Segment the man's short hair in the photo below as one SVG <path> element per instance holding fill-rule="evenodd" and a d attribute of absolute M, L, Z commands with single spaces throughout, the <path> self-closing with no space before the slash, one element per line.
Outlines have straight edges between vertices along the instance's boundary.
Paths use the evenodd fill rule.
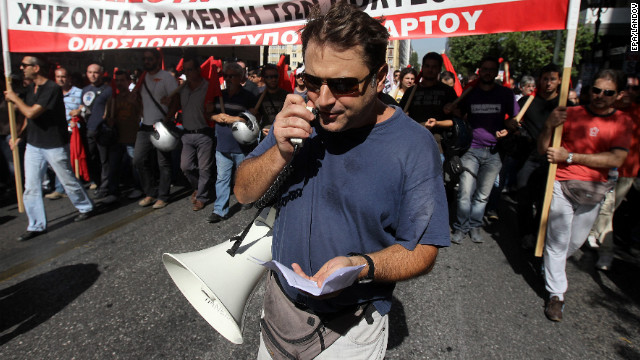
<path fill-rule="evenodd" d="M 433 60 L 437 62 L 438 62 L 440 68 L 443 64 L 443 59 L 441 55 L 435 52 L 430 52 L 426 54 L 425 54 L 422 60 L 422 64 L 424 65 L 425 64 L 427 60 Z"/>
<path fill-rule="evenodd" d="M 616 86 L 616 91 L 618 92 L 626 88 L 626 78 L 622 76 L 622 74 L 620 71 L 611 69 L 604 69 L 597 73 L 597 74 L 594 78 L 594 85 L 596 80 L 601 79 L 611 80 Z"/>
<path fill-rule="evenodd" d="M 68 70 L 64 67 L 63 66 L 59 66 L 55 68 L 54 73 L 58 71 L 64 71 L 67 76 L 69 74 Z"/>
<path fill-rule="evenodd" d="M 201 63 L 197 57 L 195 56 L 187 56 L 183 58 L 183 64 L 185 64 L 188 62 L 192 62 L 193 65 L 195 69 L 199 69 L 201 67 Z"/>
<path fill-rule="evenodd" d="M 88 70 L 88 67 L 92 65 L 96 65 L 99 66 L 99 73 L 102 74 L 105 72 L 104 66 L 102 64 L 95 62 L 90 63 L 87 67 Z"/>
<path fill-rule="evenodd" d="M 155 59 L 159 60 L 163 57 L 162 56 L 160 52 L 160 51 L 154 48 L 147 48 L 149 49 L 144 49 L 143 53 L 148 52 L 152 53 Z"/>
<path fill-rule="evenodd" d="M 242 66 L 235 62 L 228 62 L 223 65 L 223 72 L 227 73 L 225 72 L 231 71 L 239 75 L 243 75 L 244 71 L 242 67 Z"/>
<path fill-rule="evenodd" d="M 39 66 L 39 70 L 38 74 L 40 75 L 47 76 L 49 75 L 49 64 L 44 58 L 37 55 L 29 55 L 29 56 L 31 60 L 31 64 Z"/>
<path fill-rule="evenodd" d="M 519 85 L 521 87 L 531 84 L 535 84 L 535 78 L 529 75 L 524 75 L 521 79 Z"/>
<path fill-rule="evenodd" d="M 555 72 L 559 74 L 561 73 L 561 67 L 553 63 L 550 63 L 541 68 L 540 72 L 540 76 L 541 76 L 546 73 Z"/>
<path fill-rule="evenodd" d="M 276 73 L 279 73 L 278 70 L 277 66 L 276 66 L 272 64 L 265 64 L 263 67 L 260 75 L 261 77 L 265 77 L 267 71 L 269 70 L 276 71 Z"/>
<path fill-rule="evenodd" d="M 494 56 L 488 55 L 486 56 L 484 56 L 479 63 L 480 67 L 486 62 L 494 62 L 498 67 L 499 69 L 500 63 L 500 62 L 498 58 Z"/>
<path fill-rule="evenodd" d="M 307 24 L 301 29 L 301 37 L 304 55 L 310 41 L 316 42 L 320 45 L 330 44 L 341 50 L 345 50 L 359 46 L 363 47 L 364 62 L 370 70 L 375 70 L 386 63 L 386 53 L 389 35 L 388 31 L 382 24 L 383 19 L 373 19 L 368 14 L 345 2 L 338 2 L 331 7 L 327 13 L 323 15 L 319 6 L 315 5 L 310 12 Z"/>

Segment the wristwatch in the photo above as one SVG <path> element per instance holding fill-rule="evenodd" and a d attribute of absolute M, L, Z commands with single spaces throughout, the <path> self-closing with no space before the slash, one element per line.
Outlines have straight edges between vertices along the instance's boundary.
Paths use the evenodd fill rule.
<path fill-rule="evenodd" d="M 348 254 L 349 257 L 354 256 L 360 256 L 364 258 L 366 260 L 369 267 L 367 275 L 363 278 L 358 281 L 358 283 L 363 284 L 372 282 L 374 280 L 375 268 L 373 261 L 368 255 L 360 253 L 359 253 L 352 252 Z"/>
<path fill-rule="evenodd" d="M 574 153 L 569 153 L 568 157 L 566 161 L 566 163 L 570 164 L 574 161 L 573 160 Z"/>

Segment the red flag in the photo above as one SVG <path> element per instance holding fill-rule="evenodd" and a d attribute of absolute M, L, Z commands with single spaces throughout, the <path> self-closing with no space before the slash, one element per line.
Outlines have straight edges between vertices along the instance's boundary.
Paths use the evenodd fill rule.
<path fill-rule="evenodd" d="M 213 62 L 213 56 L 210 56 L 206 61 L 201 64 L 201 77 L 202 77 L 208 81 L 211 77 L 213 72 L 212 66 Z"/>
<path fill-rule="evenodd" d="M 163 49 L 158 47 L 157 50 L 160 54 L 161 62 L 161 68 L 162 70 L 166 70 L 165 68 L 165 64 L 164 55 L 162 50 Z"/>
<path fill-rule="evenodd" d="M 221 88 L 220 83 L 220 77 L 218 73 L 218 68 L 214 59 L 211 56 L 208 61 L 203 64 L 205 68 L 201 68 L 201 73 L 208 82 L 209 83 L 207 93 L 205 97 L 205 104 L 213 101 L 215 97 L 222 96 Z"/>
<path fill-rule="evenodd" d="M 455 91 L 458 96 L 460 96 L 462 92 L 462 87 L 454 68 L 450 60 L 447 55 L 443 53 L 442 56 L 444 65 L 446 70 L 451 72 L 454 76 L 455 81 L 454 88 Z"/>
<path fill-rule="evenodd" d="M 82 143 L 79 130 L 77 126 L 72 127 L 72 132 L 70 140 L 70 157 L 72 168 L 84 181 L 90 181 L 89 175 L 88 168 L 86 160 L 86 155 L 85 150 Z M 74 116 L 71 121 L 77 122 L 81 121 L 81 118 L 77 116 Z"/>
<path fill-rule="evenodd" d="M 140 91 L 143 85 L 144 80 L 147 73 L 145 70 L 141 75 L 136 84 L 133 91 Z"/>
<path fill-rule="evenodd" d="M 112 89 L 112 97 L 115 97 L 119 92 L 116 85 L 116 79 L 115 81 L 116 75 L 117 70 L 118 72 L 118 68 L 116 67 L 114 67 L 113 73 L 110 80 L 110 86 Z M 108 77 L 108 73 L 104 73 L 107 75 Z"/>
<path fill-rule="evenodd" d="M 183 63 L 184 59 L 182 57 L 179 61 L 179 62 L 176 66 L 176 71 L 178 72 L 182 72 L 183 70 Z"/>
<path fill-rule="evenodd" d="M 503 67 L 503 80 L 502 84 L 504 87 L 511 88 L 510 79 L 509 63 L 508 61 L 504 61 Z"/>
<path fill-rule="evenodd" d="M 285 54 L 281 55 L 281 56 L 277 65 L 279 76 L 279 81 L 278 86 L 286 91 L 290 93 L 293 91 L 293 87 L 288 75 L 288 64 L 285 64 Z"/>
<path fill-rule="evenodd" d="M 296 83 L 296 70 L 295 70 L 293 71 L 292 71 L 289 77 L 289 79 L 292 89 L 291 87 L 291 91 L 292 93 L 295 89 Z"/>

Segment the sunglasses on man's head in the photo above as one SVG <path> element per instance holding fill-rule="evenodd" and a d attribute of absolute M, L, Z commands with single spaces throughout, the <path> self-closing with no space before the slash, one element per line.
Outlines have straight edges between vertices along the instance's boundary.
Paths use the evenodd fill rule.
<path fill-rule="evenodd" d="M 310 92 L 319 92 L 322 85 L 326 84 L 334 95 L 354 95 L 361 92 L 359 85 L 372 77 L 377 72 L 373 70 L 366 76 L 360 80 L 354 77 L 332 78 L 323 79 L 309 74 L 305 72 L 302 76 L 305 85 Z"/>
<path fill-rule="evenodd" d="M 592 87 L 591 90 L 592 93 L 598 95 L 601 93 L 605 94 L 603 95 L 606 96 L 613 96 L 617 93 L 616 92 L 615 90 L 604 90 L 600 88 L 596 87 Z"/>

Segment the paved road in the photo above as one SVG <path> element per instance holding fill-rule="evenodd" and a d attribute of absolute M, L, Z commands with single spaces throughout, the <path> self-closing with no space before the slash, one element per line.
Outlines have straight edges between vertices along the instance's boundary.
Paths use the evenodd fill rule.
<path fill-rule="evenodd" d="M 212 206 L 198 213 L 191 212 L 187 189 L 172 188 L 174 200 L 167 208 L 159 210 L 141 209 L 133 201 L 114 207 L 100 207 L 100 214 L 81 223 L 73 223 L 74 210 L 68 200 L 45 201 L 50 220 L 49 233 L 24 243 L 14 241 L 26 228 L 26 216 L 17 213 L 15 204 L 3 204 L 0 212 L 0 359 L 254 359 L 257 351 L 259 329 L 258 320 L 263 290 L 260 284 L 249 301 L 245 320 L 244 345 L 233 345 L 219 335 L 192 309 L 168 276 L 160 259 L 164 252 L 179 253 L 206 248 L 222 242 L 241 230 L 256 210 L 241 210 L 234 204 L 234 217 L 215 226 L 204 221 Z M 591 250 L 579 251 L 568 263 L 569 288 L 564 322 L 551 323 L 543 315 L 543 285 L 537 272 L 538 264 L 534 258 L 520 250 L 512 236 L 513 217 L 505 207 L 501 212 L 501 223 L 485 234 L 485 244 L 465 243 L 441 250 L 435 268 L 429 275 L 399 284 L 394 294 L 394 308 L 391 313 L 388 359 L 640 359 L 640 268 L 637 248 L 618 254 L 613 271 L 605 274 L 593 271 L 594 255 Z"/>

